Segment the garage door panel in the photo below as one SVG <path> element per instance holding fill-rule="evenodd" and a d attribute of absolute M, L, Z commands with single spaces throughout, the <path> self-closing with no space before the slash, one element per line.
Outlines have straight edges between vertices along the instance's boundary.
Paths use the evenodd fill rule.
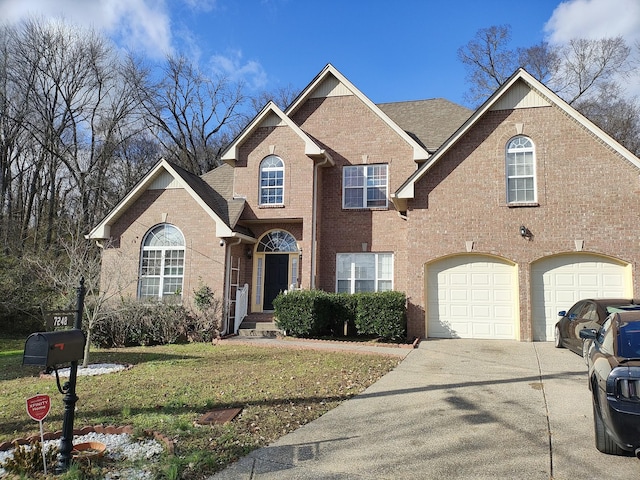
<path fill-rule="evenodd" d="M 454 289 L 450 289 L 452 290 L 449 290 L 448 300 L 453 301 L 460 301 L 465 302 L 469 300 L 469 294 L 468 290 Z"/>
<path fill-rule="evenodd" d="M 613 288 L 617 290 L 618 289 L 623 286 L 623 279 L 618 275 L 605 275 L 607 274 L 603 275 L 603 286 L 607 288 Z"/>
<path fill-rule="evenodd" d="M 585 298 L 627 297 L 632 295 L 630 273 L 622 262 L 590 254 L 574 254 L 548 258 L 537 262 L 531 267 L 533 339 L 537 341 L 553 341 L 553 330 L 558 318 L 557 313 L 562 310 L 567 310 L 576 302 Z"/>
<path fill-rule="evenodd" d="M 470 317 L 469 306 L 461 305 L 451 305 L 449 309 L 448 310 L 449 315 L 452 317 L 458 318 L 463 317 Z"/>
<path fill-rule="evenodd" d="M 439 338 L 515 338 L 516 309 L 515 304 L 517 297 L 516 292 L 515 267 L 505 262 L 474 255 L 465 255 L 440 261 L 428 266 L 427 289 L 428 336 Z"/>
<path fill-rule="evenodd" d="M 480 337 L 489 338 L 492 334 L 492 329 L 491 324 L 478 322 L 474 322 L 472 325 L 473 331 L 473 337 L 476 338 L 482 338 Z"/>

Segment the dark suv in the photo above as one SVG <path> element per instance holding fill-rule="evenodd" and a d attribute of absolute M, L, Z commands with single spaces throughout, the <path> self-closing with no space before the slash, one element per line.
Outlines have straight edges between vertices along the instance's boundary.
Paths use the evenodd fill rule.
<path fill-rule="evenodd" d="M 627 454 L 631 451 L 640 459 L 640 312 L 636 311 L 613 313 L 608 316 L 600 329 L 584 329 L 580 331 L 580 338 L 592 340 L 588 353 L 589 379 L 589 387 L 592 393 L 596 449 L 604 453 L 611 454 Z"/>

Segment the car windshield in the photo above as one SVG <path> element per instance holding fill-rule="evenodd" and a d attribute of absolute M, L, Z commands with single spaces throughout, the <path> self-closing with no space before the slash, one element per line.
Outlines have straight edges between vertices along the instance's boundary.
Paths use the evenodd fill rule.
<path fill-rule="evenodd" d="M 618 342 L 618 356 L 628 358 L 640 358 L 640 325 L 622 325 L 619 331 Z"/>
<path fill-rule="evenodd" d="M 619 305 L 607 306 L 606 309 L 608 314 L 621 312 L 628 311 L 640 310 L 640 305 L 635 304 L 632 304 L 628 305 Z"/>

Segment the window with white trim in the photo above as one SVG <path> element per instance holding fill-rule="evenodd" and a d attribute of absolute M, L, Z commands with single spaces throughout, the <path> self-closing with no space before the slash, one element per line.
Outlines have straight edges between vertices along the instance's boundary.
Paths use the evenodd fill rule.
<path fill-rule="evenodd" d="M 339 293 L 349 293 L 370 292 L 389 291 L 393 289 L 393 254 L 389 253 L 345 253 L 347 254 L 336 254 L 336 291 Z"/>
<path fill-rule="evenodd" d="M 263 159 L 260 165 L 260 192 L 259 205 L 282 205 L 284 197 L 284 162 L 278 157 L 274 155 L 270 155 Z"/>
<path fill-rule="evenodd" d="M 146 234 L 143 241 L 140 265 L 139 298 L 144 299 L 175 297 L 181 297 L 183 287 L 185 244 L 183 235 L 175 226 L 167 224 L 163 224 L 155 227 Z"/>
<path fill-rule="evenodd" d="M 506 148 L 506 173 L 507 203 L 511 204 L 522 203 L 535 203 L 537 199 L 535 171 L 535 152 L 533 142 L 528 137 L 522 136 L 517 136 L 509 141 Z"/>
<path fill-rule="evenodd" d="M 371 165 L 347 166 L 343 167 L 343 209 L 349 209 L 376 208 L 386 208 L 388 204 L 388 169 L 386 164 Z"/>

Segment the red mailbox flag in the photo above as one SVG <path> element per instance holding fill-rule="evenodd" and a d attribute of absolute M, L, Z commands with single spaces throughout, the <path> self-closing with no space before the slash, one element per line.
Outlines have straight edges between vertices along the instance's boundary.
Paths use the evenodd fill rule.
<path fill-rule="evenodd" d="M 50 399 L 49 395 L 36 395 L 26 400 L 26 406 L 28 415 L 34 420 L 41 422 L 48 414 L 51 406 Z"/>

